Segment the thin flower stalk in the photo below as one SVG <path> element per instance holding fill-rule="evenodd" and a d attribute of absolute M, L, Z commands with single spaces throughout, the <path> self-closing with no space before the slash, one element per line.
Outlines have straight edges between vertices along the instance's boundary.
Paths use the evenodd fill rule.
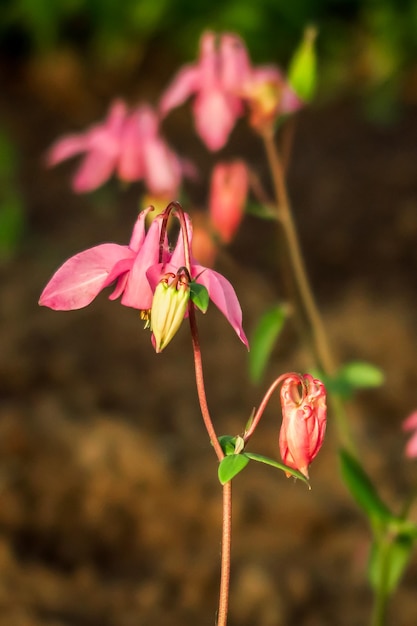
<path fill-rule="evenodd" d="M 335 375 L 337 367 L 330 348 L 323 322 L 308 279 L 295 225 L 292 215 L 291 207 L 285 182 L 284 171 L 279 152 L 275 143 L 272 127 L 263 129 L 262 137 L 265 147 L 272 177 L 277 204 L 277 216 L 283 231 L 293 279 L 307 325 L 309 341 L 318 366 L 327 376 L 331 377 Z M 355 447 L 352 437 L 343 404 L 333 393 L 331 399 L 338 425 L 341 441 L 346 448 L 354 452 Z"/>

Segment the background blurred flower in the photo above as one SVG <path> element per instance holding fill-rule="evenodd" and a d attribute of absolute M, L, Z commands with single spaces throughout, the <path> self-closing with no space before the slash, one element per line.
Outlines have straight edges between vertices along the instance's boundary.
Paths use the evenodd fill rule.
<path fill-rule="evenodd" d="M 246 164 L 241 160 L 237 160 L 231 163 L 218 163 L 214 168 L 212 173 L 211 182 L 209 204 L 210 219 L 214 230 L 224 244 L 230 243 L 242 219 L 248 191 L 248 170 Z"/>
<path fill-rule="evenodd" d="M 405 449 L 405 453 L 406 457 L 411 458 L 417 458 L 417 411 L 415 411 L 406 418 L 403 422 L 402 426 L 403 430 L 407 432 L 414 431 L 406 445 Z"/>
<path fill-rule="evenodd" d="M 47 164 L 51 166 L 80 153 L 87 153 L 73 179 L 73 190 L 80 193 L 92 191 L 107 181 L 115 172 L 121 180 L 128 182 L 143 180 L 149 192 L 155 196 L 176 197 L 182 180 L 183 175 L 194 176 L 195 170 L 191 163 L 181 160 L 159 135 L 159 118 L 149 105 L 141 105 L 129 113 L 125 104 L 121 100 L 117 100 L 111 105 L 108 115 L 103 123 L 95 125 L 83 133 L 65 136 L 53 145 L 47 156 Z"/>
<path fill-rule="evenodd" d="M 244 108 L 238 92 L 249 70 L 249 59 L 244 44 L 238 36 L 231 34 L 222 34 L 217 37 L 213 32 L 207 31 L 202 35 L 200 42 L 200 55 L 197 63 L 184 66 L 177 74 L 163 95 L 160 102 L 160 110 L 162 115 L 166 115 L 169 111 L 185 102 L 190 96 L 195 95 L 193 107 L 196 128 L 198 133 L 210 150 L 218 150 L 226 144 L 230 133 L 238 117 L 243 114 Z"/>

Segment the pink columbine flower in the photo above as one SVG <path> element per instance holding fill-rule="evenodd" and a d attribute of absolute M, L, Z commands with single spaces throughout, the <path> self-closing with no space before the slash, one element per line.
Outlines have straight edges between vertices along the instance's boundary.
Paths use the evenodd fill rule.
<path fill-rule="evenodd" d="M 156 196 L 171 197 L 177 194 L 182 177 L 193 170 L 193 166 L 183 161 L 171 150 L 160 136 L 158 117 L 149 105 L 141 105 L 130 113 L 122 100 L 116 100 L 111 106 L 104 122 L 94 125 L 84 133 L 69 135 L 58 140 L 51 148 L 47 156 L 47 164 L 53 166 L 64 160 L 81 153 L 87 153 L 73 179 L 73 190 L 80 193 L 94 190 L 106 182 L 115 172 L 121 180 L 129 182 L 143 179 L 149 191 Z"/>
<path fill-rule="evenodd" d="M 184 213 L 187 230 L 187 241 L 185 241 L 184 234 L 181 230 L 173 253 L 168 262 L 158 264 L 148 269 L 147 276 L 153 292 L 161 281 L 168 275 L 176 276 L 186 264 L 185 247 L 189 247 L 191 259 L 190 278 L 197 283 L 202 285 L 207 289 L 210 299 L 224 315 L 246 347 L 250 347 L 242 325 L 242 311 L 235 291 L 230 282 L 218 272 L 198 264 L 191 256 L 192 236 L 192 224 L 188 215 Z"/>
<path fill-rule="evenodd" d="M 211 180 L 209 206 L 210 218 L 214 230 L 219 236 L 223 243 L 230 243 L 242 219 L 248 190 L 249 179 L 247 166 L 243 161 L 238 160 L 231 163 L 219 163 L 214 167 Z"/>
<path fill-rule="evenodd" d="M 281 389 L 281 400 L 283 419 L 279 439 L 280 452 L 283 462 L 290 467 L 298 470 L 308 478 L 308 467 L 318 453 L 323 442 L 326 426 L 326 391 L 322 382 L 308 374 L 302 376 L 293 374 L 284 379 Z"/>
<path fill-rule="evenodd" d="M 187 65 L 180 70 L 161 98 L 160 109 L 162 115 L 166 115 L 169 111 L 185 102 L 190 96 L 195 95 L 193 109 L 197 131 L 209 149 L 216 151 L 224 146 L 237 119 L 245 111 L 239 92 L 250 68 L 249 59 L 243 43 L 239 37 L 233 34 L 223 34 L 218 38 L 213 32 L 207 31 L 202 36 L 200 42 L 200 56 L 197 63 Z"/>
<path fill-rule="evenodd" d="M 145 232 L 145 219 L 152 206 L 140 213 L 135 225 L 129 245 L 120 245 L 113 243 L 104 243 L 79 253 L 69 259 L 56 271 L 41 294 L 39 304 L 55 310 L 75 310 L 88 306 L 104 288 L 116 281 L 115 289 L 108 298 L 115 299 L 121 295 L 121 304 L 146 311 L 151 308 L 153 293 L 146 277 L 146 270 L 154 264 L 159 262 L 159 244 L 162 219 L 160 215 L 154 219 L 146 235 Z M 164 259 L 168 260 L 168 247 L 164 246 Z"/>
<path fill-rule="evenodd" d="M 407 417 L 403 422 L 402 427 L 405 432 L 414 431 L 406 445 L 405 450 L 405 456 L 409 458 L 417 458 L 417 411 L 415 411 Z"/>
<path fill-rule="evenodd" d="M 120 297 L 123 305 L 140 309 L 147 328 L 153 323 L 149 318 L 149 313 L 152 309 L 157 317 L 158 332 L 160 336 L 159 344 L 154 343 L 158 352 L 168 343 L 167 331 L 171 340 L 172 336 L 172 325 L 174 320 L 175 332 L 178 327 L 178 301 L 175 306 L 171 303 L 172 298 L 171 289 L 168 300 L 158 295 L 158 300 L 164 303 L 163 308 L 171 317 L 170 328 L 165 325 L 161 315 L 161 306 L 157 311 L 153 305 L 155 291 L 162 280 L 166 281 L 169 274 L 176 276 L 181 275 L 186 264 L 185 245 L 191 246 L 192 230 L 190 219 L 186 215 L 187 231 L 186 240 L 181 232 L 173 252 L 171 254 L 166 238 L 161 242 L 164 214 L 157 215 L 146 233 L 145 228 L 145 219 L 152 206 L 140 213 L 135 225 L 129 245 L 125 246 L 112 243 L 101 244 L 77 254 L 66 261 L 54 274 L 41 294 L 39 304 L 55 310 L 73 310 L 82 308 L 90 304 L 103 289 L 115 282 L 115 287 L 109 298 L 113 300 Z M 249 346 L 242 327 L 242 312 L 235 292 L 231 284 L 221 275 L 194 262 L 191 266 L 190 278 L 205 286 L 211 299 L 226 317 L 244 344 Z M 183 315 L 188 315 L 181 298 L 176 298 L 179 302 Z M 170 280 L 168 286 L 172 286 Z"/>
<path fill-rule="evenodd" d="M 160 109 L 162 116 L 166 115 L 169 111 L 185 102 L 191 96 L 195 96 L 193 107 L 196 128 L 198 133 L 209 149 L 216 151 L 224 146 L 237 120 L 244 112 L 246 103 L 250 111 L 250 122 L 257 130 L 281 115 L 296 111 L 302 103 L 276 66 L 252 66 L 244 42 L 236 34 L 224 33 L 218 36 L 207 30 L 202 36 L 200 42 L 200 54 L 198 62 L 184 66 L 175 77 L 161 98 Z"/>

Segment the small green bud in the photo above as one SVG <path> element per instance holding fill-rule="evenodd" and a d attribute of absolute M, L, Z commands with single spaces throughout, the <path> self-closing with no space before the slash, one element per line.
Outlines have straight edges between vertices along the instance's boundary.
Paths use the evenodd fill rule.
<path fill-rule="evenodd" d="M 151 329 L 153 333 L 155 341 L 155 349 L 157 353 L 161 352 L 168 344 L 174 336 L 179 328 L 186 313 L 188 304 L 190 297 L 190 289 L 188 280 L 185 274 L 182 272 L 176 275 L 172 274 L 166 274 L 160 281 L 155 290 L 152 303 L 151 314 Z"/>
<path fill-rule="evenodd" d="M 315 42 L 317 35 L 317 31 L 315 27 L 310 26 L 305 29 L 303 40 L 295 52 L 293 56 L 289 67 L 288 76 L 289 83 L 296 93 L 304 102 L 308 102 L 313 99 L 315 92 L 317 80 L 317 61 L 315 47 Z"/>

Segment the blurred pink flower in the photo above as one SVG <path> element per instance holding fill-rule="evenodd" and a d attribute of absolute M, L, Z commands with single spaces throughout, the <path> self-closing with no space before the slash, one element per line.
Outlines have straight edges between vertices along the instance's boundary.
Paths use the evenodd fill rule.
<path fill-rule="evenodd" d="M 169 111 L 185 102 L 190 96 L 195 95 L 195 99 L 193 107 L 196 127 L 198 133 L 210 150 L 218 150 L 224 146 L 233 127 L 238 117 L 243 114 L 244 108 L 240 97 L 238 93 L 250 69 L 249 59 L 244 44 L 238 36 L 226 33 L 217 37 L 213 32 L 207 31 L 202 35 L 200 42 L 200 56 L 197 63 L 184 66 L 177 74 L 161 98 L 160 109 L 162 115 L 166 115 Z"/>
<path fill-rule="evenodd" d="M 158 117 L 149 105 L 142 105 L 129 113 L 125 104 L 119 99 L 112 104 L 104 122 L 93 126 L 84 133 L 69 135 L 58 140 L 51 148 L 47 156 L 47 165 L 52 166 L 80 153 L 87 153 L 73 179 L 73 190 L 80 193 L 91 191 L 100 186 L 116 172 L 121 180 L 129 182 L 143 179 L 148 190 L 156 196 L 176 196 L 183 176 L 193 172 L 193 166 L 180 159 L 167 145 L 159 134 Z"/>
<path fill-rule="evenodd" d="M 417 411 L 415 411 L 407 417 L 403 422 L 402 427 L 405 432 L 414 431 L 411 436 L 405 447 L 405 453 L 406 457 L 411 458 L 417 458 Z"/>
<path fill-rule="evenodd" d="M 273 66 L 264 66 L 252 67 L 244 42 L 234 33 L 224 33 L 219 35 L 207 30 L 201 37 L 199 61 L 185 66 L 177 73 L 160 100 L 160 111 L 163 116 L 186 101 L 191 96 L 195 96 L 193 107 L 196 128 L 198 133 L 210 150 L 217 151 L 225 145 L 237 119 L 244 113 L 244 102 L 248 105 L 251 115 L 251 123 L 257 128 L 281 115 L 297 110 L 303 104 L 290 87 L 277 67 Z"/>
<path fill-rule="evenodd" d="M 212 174 L 210 191 L 209 208 L 211 223 L 215 231 L 219 236 L 223 243 L 229 243 L 232 239 L 242 219 L 248 191 L 248 170 L 246 165 L 242 160 L 237 160 L 231 163 L 218 163 L 214 168 Z"/>
<path fill-rule="evenodd" d="M 293 374 L 286 378 L 281 388 L 281 400 L 283 419 L 279 439 L 280 452 L 283 462 L 290 467 L 295 468 L 308 477 L 308 467 L 319 451 L 323 442 L 326 428 L 326 391 L 322 382 L 308 374 L 302 376 Z"/>

